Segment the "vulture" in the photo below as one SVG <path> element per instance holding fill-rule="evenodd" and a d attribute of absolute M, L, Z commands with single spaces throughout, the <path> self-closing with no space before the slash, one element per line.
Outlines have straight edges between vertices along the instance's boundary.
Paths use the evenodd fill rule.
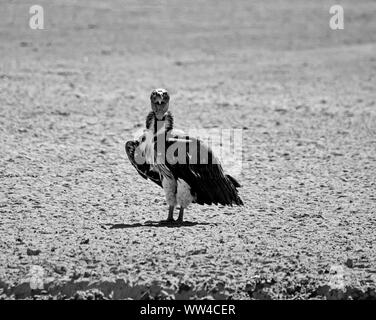
<path fill-rule="evenodd" d="M 197 138 L 186 135 L 182 131 L 174 129 L 172 113 L 168 111 L 170 98 L 168 92 L 164 89 L 154 89 L 150 97 L 152 111 L 146 116 L 146 128 L 136 140 L 126 142 L 125 151 L 131 163 L 142 177 L 150 180 L 163 188 L 169 208 L 167 219 L 160 223 L 174 223 L 181 224 L 183 220 L 184 210 L 191 203 L 213 205 L 244 205 L 236 190 L 241 186 L 235 178 L 225 173 L 219 161 L 210 148 Z M 176 222 L 173 217 L 174 209 L 179 206 L 179 215 Z"/>

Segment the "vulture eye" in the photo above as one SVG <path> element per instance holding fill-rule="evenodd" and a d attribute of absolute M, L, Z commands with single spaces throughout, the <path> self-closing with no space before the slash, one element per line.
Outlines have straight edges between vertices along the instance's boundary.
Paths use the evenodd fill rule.
<path fill-rule="evenodd" d="M 145 142 L 146 138 L 146 136 L 143 136 L 141 140 L 143 142 Z"/>

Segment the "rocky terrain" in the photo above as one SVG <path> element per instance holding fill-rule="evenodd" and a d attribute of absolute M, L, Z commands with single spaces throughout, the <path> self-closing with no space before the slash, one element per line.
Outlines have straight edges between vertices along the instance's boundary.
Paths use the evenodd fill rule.
<path fill-rule="evenodd" d="M 39 1 L 45 12 L 45 30 L 31 30 L 28 25 L 30 0 L 20 2 L 3 0 L 0 14 L 0 299 L 376 299 L 376 20 L 376 3 L 370 0 L 337 2 L 345 7 L 345 29 L 333 31 L 329 27 L 331 1 L 196 1 L 126 1 Z M 185 215 L 186 223 L 178 227 L 159 226 L 158 221 L 166 218 L 167 210 L 162 189 L 140 177 L 126 158 L 123 144 L 144 126 L 144 119 L 149 109 L 149 94 L 154 87 L 166 87 L 171 95 L 171 107 L 177 128 L 229 128 L 242 129 L 242 170 L 234 175 L 243 185 L 240 191 L 245 207 L 190 206 Z M 230 173 L 232 165 L 224 167 Z"/>

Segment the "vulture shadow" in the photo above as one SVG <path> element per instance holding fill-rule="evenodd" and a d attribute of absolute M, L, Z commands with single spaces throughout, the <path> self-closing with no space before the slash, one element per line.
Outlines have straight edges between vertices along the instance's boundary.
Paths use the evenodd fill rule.
<path fill-rule="evenodd" d="M 163 221 L 147 221 L 144 223 L 124 224 L 125 223 L 113 224 L 107 224 L 110 226 L 109 229 L 125 229 L 130 228 L 149 227 L 162 227 L 175 228 L 186 227 L 190 227 L 198 225 L 218 225 L 215 223 L 199 222 L 183 221 L 182 223 L 172 222 L 168 222 L 161 220 Z"/>

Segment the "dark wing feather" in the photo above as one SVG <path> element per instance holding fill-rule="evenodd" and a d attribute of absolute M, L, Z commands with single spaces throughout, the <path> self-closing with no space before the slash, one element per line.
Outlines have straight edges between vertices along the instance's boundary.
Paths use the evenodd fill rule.
<path fill-rule="evenodd" d="M 161 187 L 162 187 L 162 185 L 159 173 L 153 170 L 151 165 L 146 163 L 140 164 L 136 161 L 138 149 L 137 148 L 137 143 L 134 141 L 127 141 L 125 145 L 125 150 L 128 157 L 131 163 L 136 169 L 139 174 L 145 179 L 149 179 L 157 184 Z"/>
<path fill-rule="evenodd" d="M 182 179 L 188 183 L 196 197 L 196 203 L 201 204 L 244 205 L 240 197 L 239 197 L 237 188 L 241 186 L 233 177 L 224 174 L 223 169 L 217 158 L 216 158 L 211 149 L 198 139 L 179 134 L 170 134 L 167 138 L 167 150 L 172 144 L 176 144 L 173 149 L 176 150 L 186 150 L 185 155 L 185 160 L 178 156 L 178 151 L 174 154 L 177 160 L 176 164 L 172 162 L 169 153 L 166 157 L 166 165 L 173 174 L 176 179 Z"/>

